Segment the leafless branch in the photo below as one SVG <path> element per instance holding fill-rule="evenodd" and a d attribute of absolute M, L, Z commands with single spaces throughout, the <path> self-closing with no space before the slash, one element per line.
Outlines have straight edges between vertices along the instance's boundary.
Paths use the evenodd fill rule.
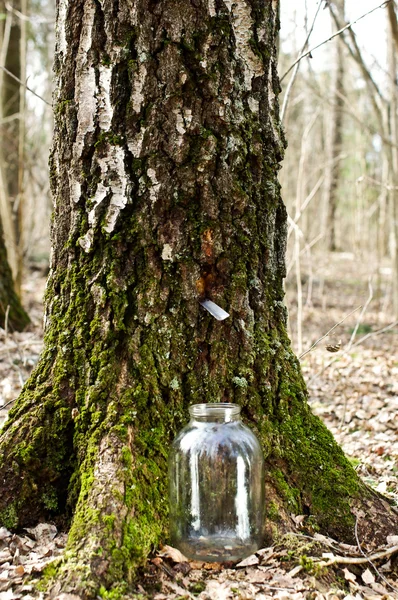
<path fill-rule="evenodd" d="M 298 63 L 304 58 L 309 55 L 317 49 L 339 35 L 340 35 L 346 30 L 352 27 L 356 23 L 370 14 L 379 9 L 387 5 L 392 0 L 385 0 L 381 4 L 352 21 L 340 29 L 328 38 L 323 41 L 310 49 L 301 55 L 289 68 L 283 75 L 280 79 L 281 82 L 296 65 Z"/>
<path fill-rule="evenodd" d="M 340 325 L 350 316 L 355 312 L 359 310 L 362 306 L 362 304 L 345 316 L 342 320 L 337 323 L 321 337 L 307 350 L 299 356 L 299 360 L 300 359 L 310 352 L 313 348 L 317 346 L 319 342 L 323 340 L 325 338 L 335 329 Z"/>
<path fill-rule="evenodd" d="M 28 91 L 30 92 L 49 106 L 53 105 L 45 99 L 30 88 L 27 84 L 22 81 L 10 71 L 5 67 L 0 65 L 0 69 L 4 71 L 7 75 L 16 81 Z"/>
<path fill-rule="evenodd" d="M 285 93 L 282 107 L 280 117 L 281 122 L 283 123 L 285 114 L 286 114 L 287 106 L 292 88 L 293 85 L 296 78 L 300 63 L 300 61 L 296 61 L 296 63 L 294 66 L 294 70 L 291 78 L 286 89 Z M 316 20 L 320 10 L 322 4 L 322 0 L 319 0 L 317 9 L 312 23 L 307 35 L 300 54 L 301 56 L 308 44 L 311 35 L 315 25 Z"/>

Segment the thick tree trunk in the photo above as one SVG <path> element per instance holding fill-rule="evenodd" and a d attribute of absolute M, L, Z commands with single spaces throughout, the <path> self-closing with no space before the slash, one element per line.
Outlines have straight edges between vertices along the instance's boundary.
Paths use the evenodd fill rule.
<path fill-rule="evenodd" d="M 359 519 L 360 536 L 391 533 L 396 518 L 385 502 L 365 488 L 323 424 L 309 412 L 303 379 L 287 338 L 283 288 L 286 215 L 280 196 L 277 176 L 284 144 L 278 121 L 276 58 L 277 3 L 258 0 L 180 2 L 63 0 L 58 7 L 56 126 L 51 167 L 54 201 L 53 256 L 47 294 L 45 350 L 11 415 L 1 436 L 0 495 L 0 522 L 16 527 L 46 516 L 72 517 L 66 559 L 59 566 L 54 591 L 72 590 L 84 597 L 95 597 L 101 587 L 123 595 L 149 551 L 167 536 L 166 464 L 171 440 L 187 418 L 187 406 L 194 402 L 233 401 L 242 405 L 244 416 L 262 440 L 267 463 L 268 534 L 276 529 L 294 529 L 291 514 L 307 514 L 313 526 L 343 539 L 352 539 L 356 508 L 366 517 L 376 510 L 381 518 Z M 219 323 L 198 304 L 206 296 L 230 312 L 227 320 Z"/>
<path fill-rule="evenodd" d="M 19 299 L 15 292 L 12 275 L 7 259 L 7 253 L 4 241 L 1 219 L 0 220 L 0 327 L 4 328 L 7 326 L 8 329 L 21 331 L 29 324 L 30 320 L 20 303 Z"/>

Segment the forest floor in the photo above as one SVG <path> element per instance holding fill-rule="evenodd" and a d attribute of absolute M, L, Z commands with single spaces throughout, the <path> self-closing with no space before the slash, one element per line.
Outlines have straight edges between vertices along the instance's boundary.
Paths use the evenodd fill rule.
<path fill-rule="evenodd" d="M 313 411 L 322 418 L 366 482 L 398 504 L 398 323 L 392 318 L 390 274 L 387 267 L 374 268 L 369 261 L 346 254 L 336 254 L 316 260 L 316 265 L 302 265 L 303 307 L 297 307 L 297 290 L 293 275 L 286 285 L 293 345 L 299 356 L 315 345 L 300 361 L 308 387 Z M 383 548 L 364 547 L 358 538 L 356 546 L 348 546 L 317 534 L 309 536 L 305 528 L 305 516 L 295 516 L 297 524 L 302 523 L 303 533 L 285 536 L 272 547 L 263 549 L 239 565 L 186 562 L 174 549 L 167 547 L 150 561 L 137 592 L 140 598 L 153 597 L 157 600 L 173 600 L 187 598 L 222 600 L 230 598 L 266 600 L 273 597 L 282 600 L 379 600 L 398 599 L 398 536 L 390 536 Z M 44 598 L 38 590 L 40 575 L 46 564 L 62 553 L 67 538 L 50 523 L 15 535 L 0 527 L 0 600 Z M 45 282 L 42 272 L 35 270 L 26 278 L 24 289 L 25 305 L 32 319 L 32 325 L 24 333 L 11 333 L 0 329 L 0 425 L 38 358 L 42 345 L 42 300 Z M 299 343 L 297 319 L 299 313 L 302 330 Z M 65 594 L 61 600 L 78 600 L 73 594 Z M 344 319 L 329 335 L 320 340 L 327 332 Z"/>

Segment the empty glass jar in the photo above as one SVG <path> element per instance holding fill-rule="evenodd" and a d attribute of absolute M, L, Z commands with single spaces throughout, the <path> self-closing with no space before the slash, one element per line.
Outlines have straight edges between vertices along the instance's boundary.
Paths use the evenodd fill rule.
<path fill-rule="evenodd" d="M 261 546 L 263 529 L 264 502 L 263 495 L 263 457 L 259 442 L 251 430 L 241 422 L 239 405 L 226 403 L 192 405 L 189 410 L 191 418 L 189 423 L 178 435 L 173 443 L 169 459 L 171 543 L 189 558 L 206 561 L 221 561 L 237 560 L 251 554 Z"/>

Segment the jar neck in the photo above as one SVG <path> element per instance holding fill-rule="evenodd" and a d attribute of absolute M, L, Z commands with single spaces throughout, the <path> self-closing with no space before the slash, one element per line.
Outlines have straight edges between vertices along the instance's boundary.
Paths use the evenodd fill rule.
<path fill-rule="evenodd" d="M 234 421 L 241 421 L 240 413 L 241 409 L 240 405 L 229 403 L 210 403 L 208 404 L 196 404 L 189 407 L 189 412 L 192 420 L 202 422 L 215 422 L 226 423 Z"/>

